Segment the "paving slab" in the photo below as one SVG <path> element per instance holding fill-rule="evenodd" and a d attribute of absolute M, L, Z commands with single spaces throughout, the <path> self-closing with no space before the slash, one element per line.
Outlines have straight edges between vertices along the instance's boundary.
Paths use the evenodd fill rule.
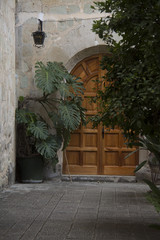
<path fill-rule="evenodd" d="M 144 239 L 147 240 L 160 239 L 160 231 L 150 227 L 151 224 L 160 224 L 160 215 L 146 199 L 145 194 L 149 189 L 145 184 L 139 183 L 117 183 L 105 182 L 101 183 L 97 182 L 64 182 L 60 180 L 46 182 L 39 184 L 15 184 L 8 188 L 0 192 L 0 240 L 140 240 Z"/>

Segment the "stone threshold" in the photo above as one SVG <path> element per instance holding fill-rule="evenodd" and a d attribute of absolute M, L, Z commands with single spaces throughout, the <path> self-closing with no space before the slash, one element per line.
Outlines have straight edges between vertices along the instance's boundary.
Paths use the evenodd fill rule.
<path fill-rule="evenodd" d="M 137 182 L 137 181 L 135 176 L 120 176 L 106 175 L 108 176 L 104 175 L 63 175 L 62 173 L 61 180 L 64 181 L 80 181 L 97 182 L 115 182 L 115 183 L 119 182 L 124 183 L 122 182 L 127 183 L 133 183 Z"/>

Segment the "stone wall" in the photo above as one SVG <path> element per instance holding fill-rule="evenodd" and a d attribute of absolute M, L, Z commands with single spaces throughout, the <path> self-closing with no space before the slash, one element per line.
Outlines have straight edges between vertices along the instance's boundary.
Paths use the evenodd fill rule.
<path fill-rule="evenodd" d="M 69 60 L 78 53 L 95 45 L 95 40 L 98 41 L 98 45 L 105 44 L 91 31 L 93 20 L 103 15 L 99 13 L 93 12 L 90 6 L 94 2 L 91 0 L 33 0 L 28 1 L 24 0 L 17 0 L 16 34 L 16 57 L 17 79 L 17 95 L 35 94 L 34 82 L 33 78 L 34 74 L 34 66 L 36 61 L 41 61 L 45 62 L 50 61 L 61 61 L 66 65 Z M 47 38 L 45 40 L 43 48 L 36 48 L 33 44 L 32 32 L 36 31 L 38 27 L 37 20 L 39 12 L 44 12 L 43 31 L 47 34 Z"/>
<path fill-rule="evenodd" d="M 0 30 L 1 34 L 0 39 L 0 63 L 1 61 L 0 68 L 0 189 L 6 186 L 9 184 L 14 182 L 15 164 L 15 0 L 0 0 Z"/>

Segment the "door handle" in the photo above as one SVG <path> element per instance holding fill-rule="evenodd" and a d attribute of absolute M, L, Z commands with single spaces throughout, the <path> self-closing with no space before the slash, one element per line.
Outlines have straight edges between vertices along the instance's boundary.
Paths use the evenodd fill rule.
<path fill-rule="evenodd" d="M 102 137 L 104 140 L 104 125 L 102 128 Z"/>

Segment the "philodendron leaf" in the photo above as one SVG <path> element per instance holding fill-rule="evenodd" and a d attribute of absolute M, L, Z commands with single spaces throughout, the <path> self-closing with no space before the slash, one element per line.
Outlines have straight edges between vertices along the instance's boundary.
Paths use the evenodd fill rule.
<path fill-rule="evenodd" d="M 51 136 L 49 136 L 46 140 L 38 141 L 36 144 L 36 148 L 39 153 L 47 159 L 51 159 L 55 157 L 57 153 L 57 149 L 58 149 L 57 143 L 55 138 Z"/>
<path fill-rule="evenodd" d="M 28 123 L 28 121 L 26 117 L 26 111 L 22 109 L 18 110 L 17 108 L 16 110 L 16 119 L 17 123 Z"/>
<path fill-rule="evenodd" d="M 48 136 L 49 135 L 48 132 L 47 126 L 44 122 L 38 121 L 35 123 L 31 123 L 28 128 L 29 131 L 33 134 L 35 138 L 45 140 Z"/>
<path fill-rule="evenodd" d="M 36 121 L 37 117 L 36 114 L 25 110 L 26 109 L 16 109 L 16 119 L 17 123 L 21 123 L 28 124 L 31 122 L 32 122 Z"/>
<path fill-rule="evenodd" d="M 144 161 L 138 165 L 134 171 L 135 173 L 139 170 L 146 164 L 147 160 Z"/>
<path fill-rule="evenodd" d="M 83 95 L 85 89 L 82 82 L 81 83 L 80 78 L 76 78 L 72 76 L 69 76 L 71 77 L 67 79 L 67 81 L 70 85 L 71 89 L 73 90 L 74 94 L 79 95 L 83 94 L 81 95 Z"/>
<path fill-rule="evenodd" d="M 53 81 L 54 77 L 51 75 L 55 75 L 54 74 L 48 66 L 46 66 L 41 62 L 37 62 L 35 68 L 36 66 L 35 76 L 35 80 L 36 84 L 39 89 L 43 90 L 43 92 L 47 94 L 49 93 L 49 94 L 53 92 L 54 92 L 54 88 Z"/>
<path fill-rule="evenodd" d="M 59 114 L 55 113 L 57 112 L 52 112 L 48 114 L 50 115 L 49 116 L 53 123 L 54 127 L 56 130 L 56 131 L 60 131 L 63 130 L 64 125 L 63 122 L 60 117 Z"/>
<path fill-rule="evenodd" d="M 70 96 L 70 90 L 67 83 L 65 82 L 61 82 L 60 87 L 58 89 L 60 94 L 62 98 L 66 98 L 66 97 Z"/>
<path fill-rule="evenodd" d="M 65 68 L 62 63 L 54 62 L 47 62 L 47 64 L 45 65 L 41 62 L 37 62 L 35 68 L 36 68 L 35 75 L 35 80 L 37 87 L 47 94 L 49 94 L 53 93 L 58 90 L 62 96 L 62 98 L 66 90 L 66 92 L 68 92 L 67 85 L 65 85 L 65 79 L 69 77 L 70 75 Z"/>
<path fill-rule="evenodd" d="M 61 121 L 62 120 L 65 127 L 67 129 L 70 131 L 72 131 L 78 128 L 79 125 L 81 121 L 80 113 L 78 108 L 75 104 L 71 103 L 61 103 L 63 104 L 59 105 L 59 113 L 61 117 Z"/>

